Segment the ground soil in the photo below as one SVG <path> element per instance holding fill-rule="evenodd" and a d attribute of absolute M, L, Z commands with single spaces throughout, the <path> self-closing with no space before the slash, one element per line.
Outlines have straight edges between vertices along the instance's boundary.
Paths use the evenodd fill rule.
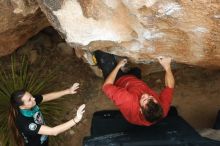
<path fill-rule="evenodd" d="M 65 138 L 61 145 L 62 146 L 78 146 L 82 145 L 82 141 L 85 136 L 89 136 L 90 132 L 90 125 L 92 116 L 95 111 L 110 109 L 116 109 L 112 102 L 103 94 L 101 90 L 103 79 L 96 76 L 92 71 L 87 63 L 85 63 L 80 59 L 75 56 L 74 52 L 71 54 L 63 54 L 62 51 L 56 48 L 57 43 L 64 41 L 58 36 L 58 34 L 50 30 L 40 32 L 52 37 L 51 42 L 54 44 L 49 48 L 41 48 L 41 51 L 38 50 L 37 60 L 33 64 L 37 69 L 37 64 L 41 61 L 42 57 L 46 59 L 47 63 L 45 70 L 56 68 L 56 80 L 53 81 L 53 86 L 50 87 L 49 92 L 54 91 L 61 90 L 69 87 L 76 82 L 80 83 L 80 88 L 77 94 L 68 97 L 64 97 L 66 102 L 62 105 L 60 105 L 68 111 L 61 119 L 62 122 L 72 118 L 76 108 L 82 103 L 86 103 L 86 111 L 82 122 L 70 130 L 62 134 Z M 212 70 L 195 67 L 185 66 L 174 71 L 174 74 L 176 81 L 175 91 L 172 104 L 177 107 L 178 113 L 196 129 L 209 128 L 213 126 L 217 112 L 220 108 L 220 70 Z M 154 73 L 143 77 L 143 79 L 150 87 L 158 92 L 164 87 L 164 72 L 157 73 Z M 42 37 L 39 33 L 37 37 Z"/>

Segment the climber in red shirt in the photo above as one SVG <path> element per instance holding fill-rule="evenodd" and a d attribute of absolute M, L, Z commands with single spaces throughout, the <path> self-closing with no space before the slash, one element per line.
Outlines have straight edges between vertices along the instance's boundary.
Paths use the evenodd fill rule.
<path fill-rule="evenodd" d="M 166 116 L 169 110 L 172 101 L 173 91 L 174 86 L 175 82 L 171 69 L 171 57 L 159 57 L 157 58 L 159 62 L 165 70 L 165 87 L 158 96 L 156 92 L 149 88 L 147 84 L 141 80 L 141 74 L 140 69 L 134 68 L 124 74 L 121 70 L 128 61 L 125 59 L 121 60 L 117 65 L 114 59 L 114 55 L 113 55 L 99 51 L 95 53 L 99 67 L 102 69 L 105 80 L 102 88 L 104 93 L 112 100 L 119 109 L 127 121 L 133 124 L 145 126 L 149 126 L 155 123 L 160 120 Z"/>

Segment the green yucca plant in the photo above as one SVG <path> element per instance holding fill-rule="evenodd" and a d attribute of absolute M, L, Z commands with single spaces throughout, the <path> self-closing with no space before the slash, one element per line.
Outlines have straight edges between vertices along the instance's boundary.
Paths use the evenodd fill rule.
<path fill-rule="evenodd" d="M 54 79 L 54 73 L 47 70 L 46 74 L 45 71 L 47 69 L 41 68 L 34 71 L 30 71 L 30 65 L 28 61 L 27 57 L 23 56 L 19 60 L 14 56 L 11 57 L 11 61 L 10 68 L 8 69 L 3 69 L 1 65 L 0 72 L 0 145 L 5 146 L 13 146 L 14 144 L 13 145 L 12 135 L 10 135 L 10 128 L 7 123 L 8 121 L 8 112 L 10 96 L 15 90 L 24 89 L 28 91 L 33 95 L 37 94 L 42 93 L 43 90 L 50 86 L 50 82 Z M 41 110 L 43 114 L 46 121 L 47 125 L 53 125 L 58 123 L 58 120 L 63 110 L 61 109 L 63 109 L 60 105 L 60 100 L 56 100 L 48 103 L 43 103 L 41 107 Z M 52 140 L 49 141 L 53 143 L 55 146 L 60 139 L 61 138 L 56 138 L 56 141 Z"/>

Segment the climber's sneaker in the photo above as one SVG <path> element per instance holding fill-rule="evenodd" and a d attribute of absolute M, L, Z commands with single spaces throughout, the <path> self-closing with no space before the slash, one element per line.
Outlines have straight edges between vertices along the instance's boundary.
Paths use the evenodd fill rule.
<path fill-rule="evenodd" d="M 83 51 L 82 55 L 80 54 L 81 55 L 80 58 L 82 58 L 86 60 L 89 65 L 93 66 L 97 64 L 96 60 L 94 60 L 93 53 L 87 50 L 86 50 L 84 51 Z"/>
<path fill-rule="evenodd" d="M 92 54 L 92 60 L 94 65 L 97 65 L 97 61 L 95 56 L 96 55 Z"/>
<path fill-rule="evenodd" d="M 115 67 L 117 64 L 116 59 L 115 61 L 115 56 L 112 54 L 106 53 L 102 51 L 98 50 L 94 52 L 93 51 L 94 56 L 94 60 L 97 62 L 97 66 L 102 70 L 104 78 L 105 77 L 107 77 Z"/>

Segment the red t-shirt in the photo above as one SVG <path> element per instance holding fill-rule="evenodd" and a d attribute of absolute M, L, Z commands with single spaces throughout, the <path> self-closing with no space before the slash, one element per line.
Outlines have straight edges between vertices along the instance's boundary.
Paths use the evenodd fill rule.
<path fill-rule="evenodd" d="M 131 123 L 138 125 L 142 125 L 149 126 L 153 124 L 152 122 L 146 121 L 140 111 L 140 107 L 139 102 L 140 99 L 142 94 L 146 93 L 151 95 L 156 98 L 156 99 L 163 109 L 164 117 L 166 116 L 169 110 L 171 104 L 173 92 L 173 88 L 166 87 L 166 88 L 161 91 L 160 95 L 159 95 L 148 87 L 148 85 L 141 80 L 131 75 L 127 75 L 118 79 L 114 85 L 112 84 L 107 84 L 102 87 L 103 91 L 115 104 L 120 110 L 124 117 Z"/>

